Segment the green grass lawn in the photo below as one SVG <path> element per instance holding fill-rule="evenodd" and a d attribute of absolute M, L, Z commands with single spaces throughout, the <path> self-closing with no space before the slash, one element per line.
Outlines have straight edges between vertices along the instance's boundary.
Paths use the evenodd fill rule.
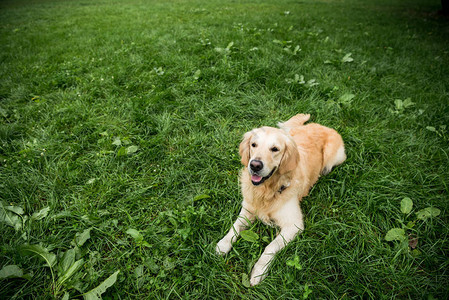
<path fill-rule="evenodd" d="M 449 295 L 449 157 L 449 19 L 437 15 L 441 1 L 271 0 L 236 1 L 198 0 L 55 1 L 50 0 L 12 1 L 0 2 L 0 298 L 103 298 L 262 299 L 342 299 L 361 298 L 446 299 Z M 313 121 L 337 129 L 344 138 L 349 159 L 327 176 L 320 179 L 302 204 L 306 230 L 276 256 L 266 279 L 259 286 L 248 288 L 247 275 L 277 230 L 257 222 L 250 229 L 260 237 L 255 241 L 239 239 L 226 257 L 215 256 L 213 248 L 231 226 L 240 208 L 238 144 L 246 130 L 263 125 L 273 126 L 297 113 L 311 113 Z"/>

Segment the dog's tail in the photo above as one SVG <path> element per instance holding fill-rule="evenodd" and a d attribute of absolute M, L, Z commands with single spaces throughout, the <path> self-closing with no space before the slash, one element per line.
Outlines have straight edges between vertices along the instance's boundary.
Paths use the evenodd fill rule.
<path fill-rule="evenodd" d="M 278 125 L 279 128 L 289 133 L 291 129 L 302 126 L 306 122 L 310 119 L 310 114 L 297 114 L 285 122 L 279 122 Z"/>

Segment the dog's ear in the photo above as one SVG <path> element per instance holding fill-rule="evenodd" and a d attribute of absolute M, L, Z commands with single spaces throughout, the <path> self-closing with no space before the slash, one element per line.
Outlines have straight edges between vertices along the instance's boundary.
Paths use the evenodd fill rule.
<path fill-rule="evenodd" d="M 251 131 L 244 134 L 242 142 L 240 144 L 239 149 L 239 153 L 241 157 L 241 163 L 245 166 L 247 166 L 249 162 L 250 156 L 250 141 L 254 132 Z"/>
<path fill-rule="evenodd" d="M 299 162 L 300 158 L 296 143 L 292 140 L 292 139 L 288 138 L 286 143 L 286 147 L 279 167 L 279 172 L 281 175 L 294 170 L 297 166 Z"/>

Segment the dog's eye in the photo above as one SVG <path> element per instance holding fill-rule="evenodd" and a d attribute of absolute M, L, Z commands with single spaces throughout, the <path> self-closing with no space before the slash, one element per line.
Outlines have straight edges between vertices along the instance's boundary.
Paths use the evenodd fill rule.
<path fill-rule="evenodd" d="M 277 152 L 280 150 L 276 147 L 272 147 L 270 150 L 273 152 Z"/>
<path fill-rule="evenodd" d="M 253 147 L 257 147 L 257 144 L 256 143 L 252 143 L 251 146 Z"/>

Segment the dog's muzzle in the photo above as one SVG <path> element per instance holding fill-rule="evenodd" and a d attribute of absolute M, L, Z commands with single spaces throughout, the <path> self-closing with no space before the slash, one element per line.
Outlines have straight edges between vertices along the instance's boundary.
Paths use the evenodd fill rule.
<path fill-rule="evenodd" d="M 263 165 L 262 161 L 256 160 L 252 160 L 249 167 L 250 171 L 251 179 L 252 184 L 256 186 L 261 184 L 268 179 L 273 175 L 276 169 L 276 167 L 273 168 L 273 169 L 267 176 L 263 177 L 259 175 L 259 171 L 263 169 Z"/>

